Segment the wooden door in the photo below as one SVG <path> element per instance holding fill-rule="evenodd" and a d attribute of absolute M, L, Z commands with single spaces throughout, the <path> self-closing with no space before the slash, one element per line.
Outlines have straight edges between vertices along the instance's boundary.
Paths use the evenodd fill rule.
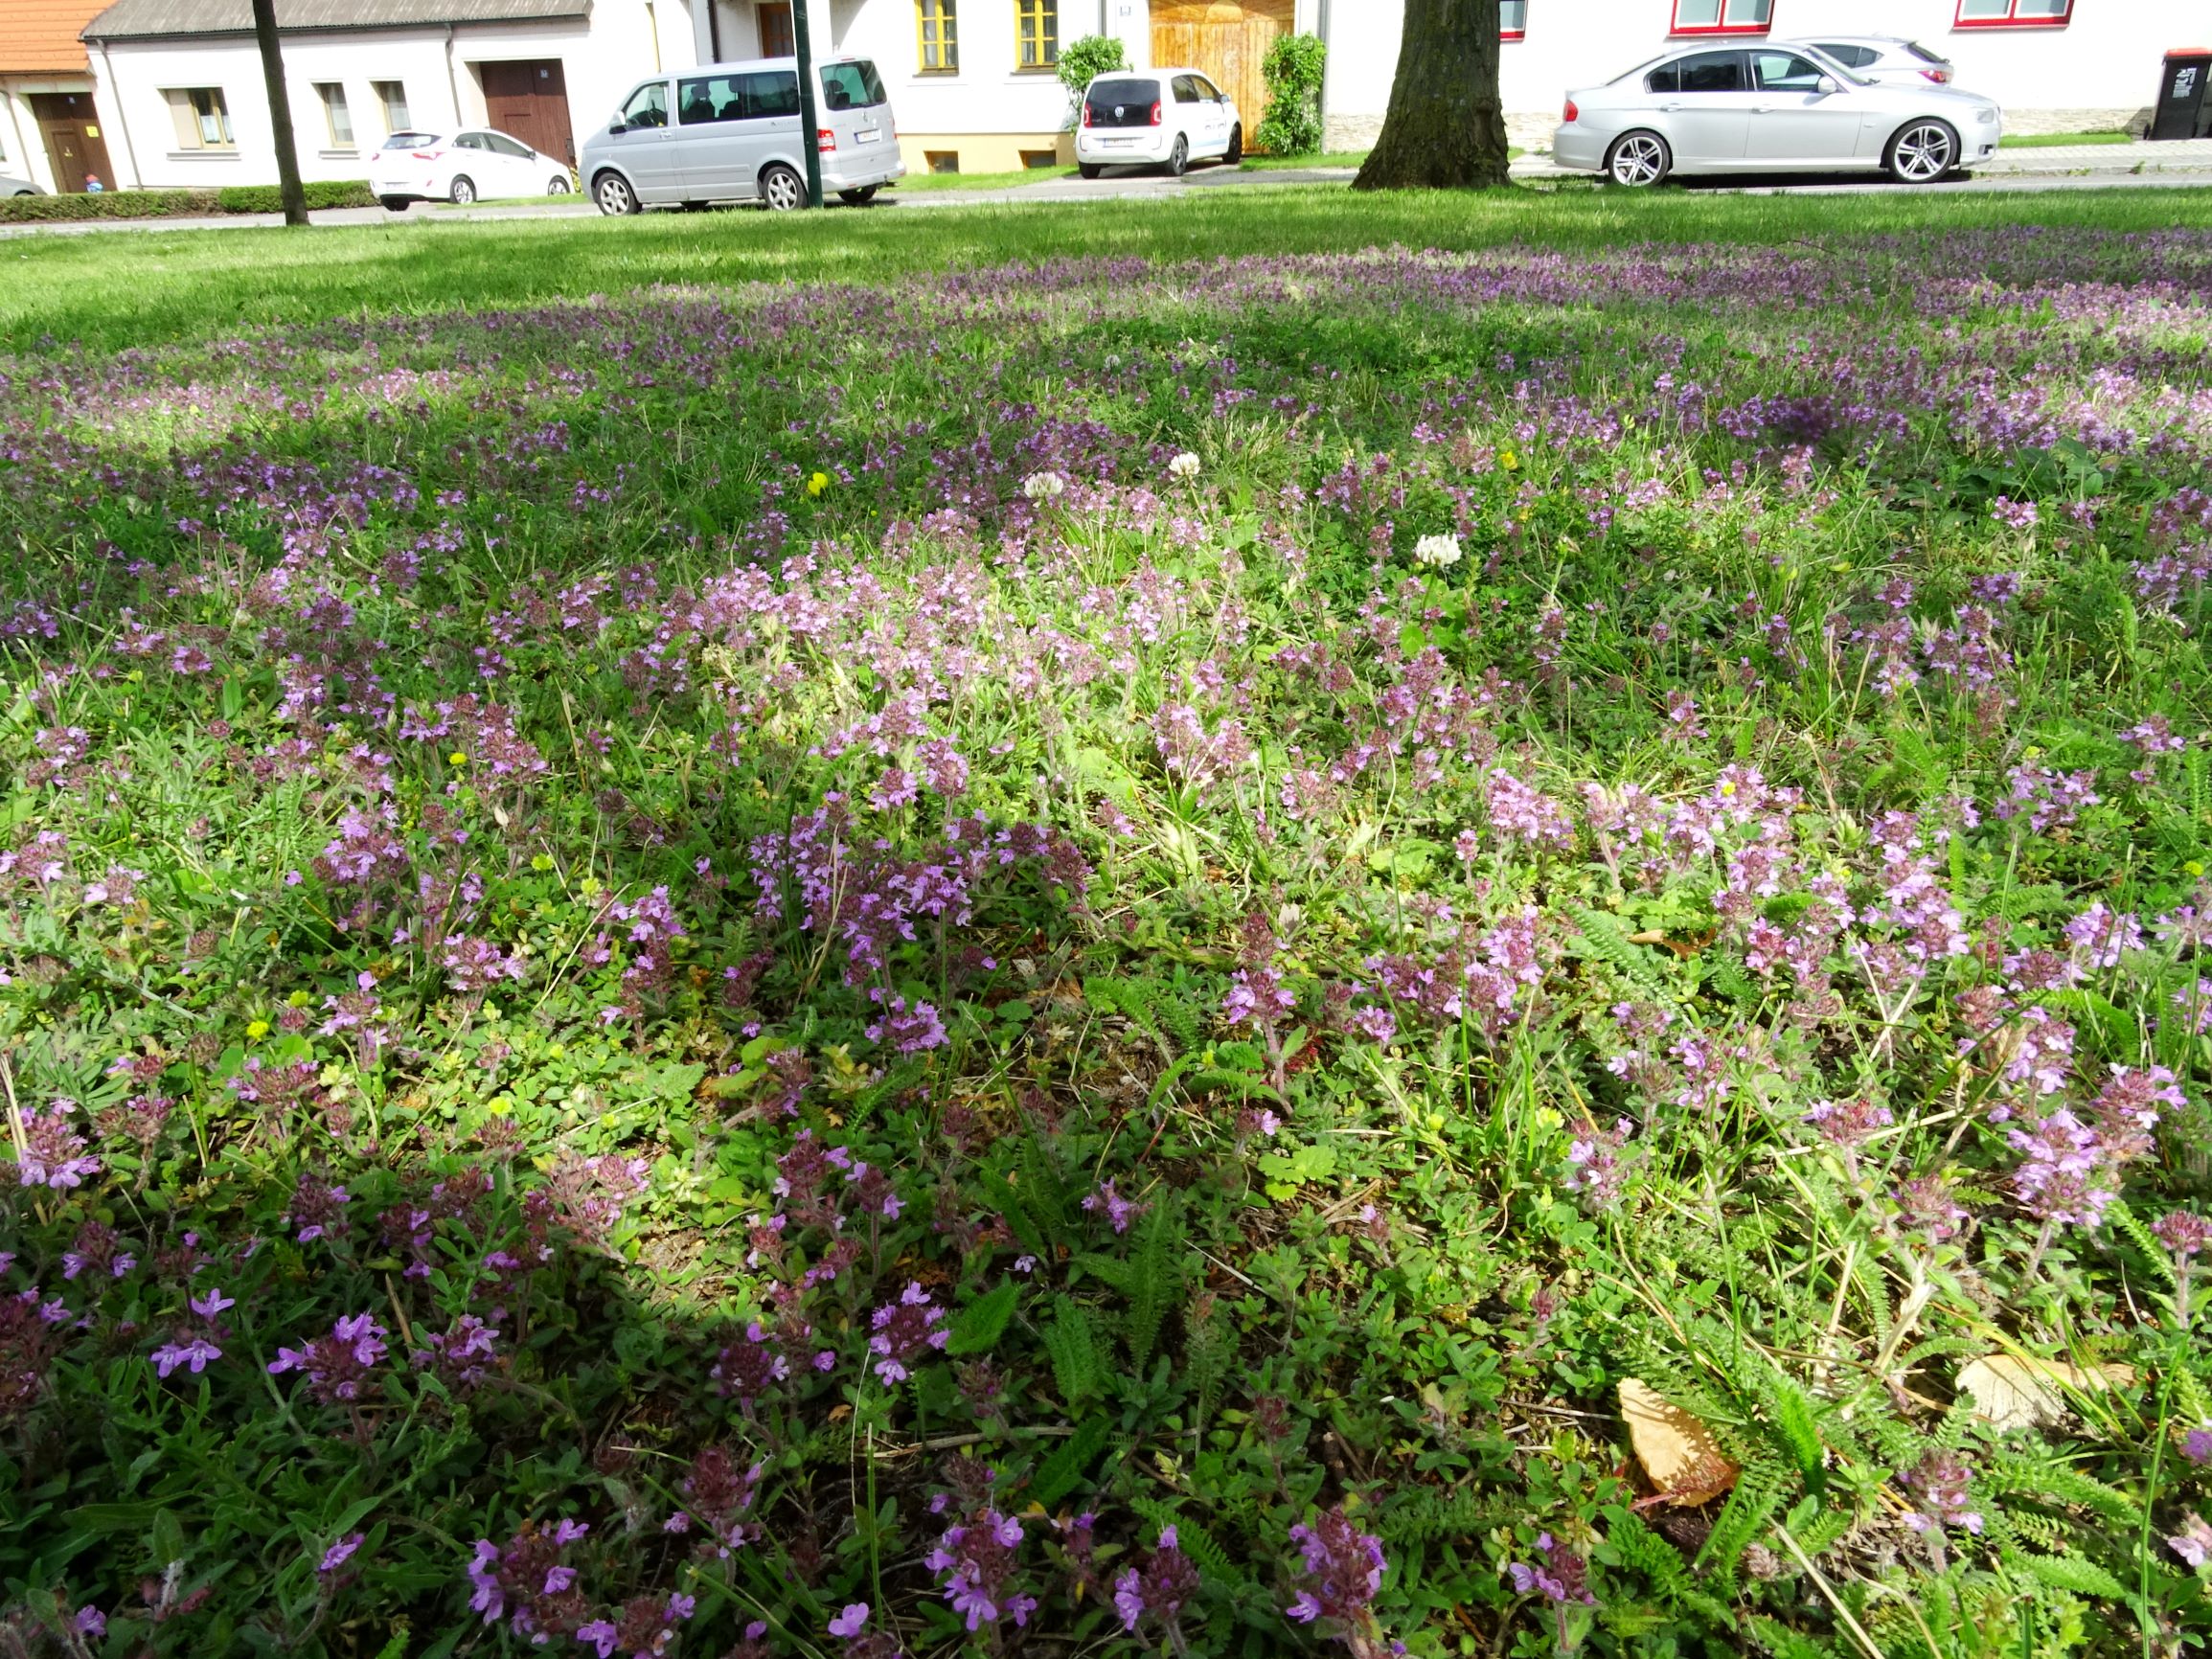
<path fill-rule="evenodd" d="M 760 44 L 760 54 L 764 58 L 795 56 L 795 35 L 791 6 L 787 0 L 774 0 L 774 3 L 762 3 L 755 6 Z"/>
<path fill-rule="evenodd" d="M 1234 99 L 1244 128 L 1245 148 L 1252 148 L 1253 135 L 1265 112 L 1267 95 L 1262 66 L 1267 50 L 1278 36 L 1294 30 L 1294 0 L 1156 0 L 1152 9 L 1152 60 L 1154 66 L 1193 67 L 1204 73 Z"/>
<path fill-rule="evenodd" d="M 563 65 L 558 60 L 526 60 L 508 62 L 484 62 L 477 65 L 486 100 L 488 125 L 574 167 L 576 150 L 566 94 Z"/>
<path fill-rule="evenodd" d="M 91 92 L 61 94 L 31 94 L 28 98 L 47 149 L 58 191 L 68 193 L 82 193 L 90 175 L 97 175 L 106 190 L 118 189 Z"/>

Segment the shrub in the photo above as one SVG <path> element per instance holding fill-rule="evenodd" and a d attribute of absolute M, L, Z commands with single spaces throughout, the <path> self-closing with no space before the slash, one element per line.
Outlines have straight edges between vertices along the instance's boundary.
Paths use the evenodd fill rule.
<path fill-rule="evenodd" d="M 1066 124 L 1070 129 L 1075 125 L 1081 98 L 1089 81 L 1097 76 L 1129 68 L 1122 41 L 1114 37 L 1094 34 L 1082 37 L 1070 43 L 1060 54 L 1057 65 L 1059 79 L 1068 90 L 1070 102 Z"/>
<path fill-rule="evenodd" d="M 45 222 L 204 216 L 281 212 L 279 189 L 274 185 L 109 192 L 91 193 L 0 197 L 0 222 Z M 366 181 L 318 181 L 306 184 L 307 204 L 310 210 L 372 206 L 376 200 Z"/>
<path fill-rule="evenodd" d="M 1315 153 L 1322 147 L 1323 131 L 1319 103 L 1328 47 L 1316 34 L 1281 35 L 1267 51 L 1262 69 L 1269 93 L 1266 112 L 1254 135 L 1253 148 L 1278 156 Z"/>

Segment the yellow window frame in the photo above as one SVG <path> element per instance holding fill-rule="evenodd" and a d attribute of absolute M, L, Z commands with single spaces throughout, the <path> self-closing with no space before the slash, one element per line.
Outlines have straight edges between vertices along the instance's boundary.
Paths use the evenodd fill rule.
<path fill-rule="evenodd" d="M 918 60 L 921 74 L 952 74 L 958 71 L 958 41 L 957 0 L 916 0 Z"/>
<path fill-rule="evenodd" d="M 1058 0 L 1016 0 L 1016 70 L 1052 69 L 1058 62 Z"/>

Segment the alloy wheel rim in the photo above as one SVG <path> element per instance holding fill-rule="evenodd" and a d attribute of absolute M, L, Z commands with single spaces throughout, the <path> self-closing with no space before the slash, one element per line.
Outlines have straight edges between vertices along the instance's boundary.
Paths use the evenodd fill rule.
<path fill-rule="evenodd" d="M 1897 161 L 1899 171 L 1915 180 L 1938 177 L 1949 168 L 1950 157 L 1950 142 L 1948 134 L 1938 127 L 1924 125 L 1910 129 L 1898 143 Z"/>
<path fill-rule="evenodd" d="M 626 205 L 626 193 L 619 181 L 609 180 L 600 186 L 599 198 L 603 210 L 610 214 L 622 212 Z"/>
<path fill-rule="evenodd" d="M 795 206 L 797 197 L 788 175 L 779 172 L 770 176 L 767 189 L 768 198 L 771 207 L 780 210 L 787 210 Z"/>
<path fill-rule="evenodd" d="M 474 190 L 466 180 L 452 187 L 453 199 L 458 203 L 466 204 L 474 201 Z"/>
<path fill-rule="evenodd" d="M 1653 182 L 1658 174 L 1658 148 L 1655 141 L 1648 139 L 1631 139 L 1624 143 L 1616 152 L 1613 170 L 1616 181 L 1627 185 L 1641 185 Z"/>

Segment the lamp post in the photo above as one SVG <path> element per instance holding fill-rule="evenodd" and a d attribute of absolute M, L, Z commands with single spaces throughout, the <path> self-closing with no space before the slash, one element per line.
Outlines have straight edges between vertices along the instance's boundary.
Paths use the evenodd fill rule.
<path fill-rule="evenodd" d="M 791 0 L 800 98 L 801 135 L 805 164 L 808 205 L 818 210 L 823 204 L 817 105 L 809 17 L 810 0 Z"/>

